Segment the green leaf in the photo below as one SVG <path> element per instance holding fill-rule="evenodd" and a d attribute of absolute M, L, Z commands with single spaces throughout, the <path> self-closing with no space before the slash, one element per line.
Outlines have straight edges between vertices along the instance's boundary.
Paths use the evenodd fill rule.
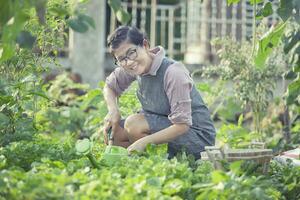
<path fill-rule="evenodd" d="M 91 147 L 91 143 L 90 143 L 89 139 L 86 138 L 82 140 L 78 140 L 76 143 L 75 149 L 76 147 L 76 152 L 80 155 L 87 155 L 90 151 Z"/>
<path fill-rule="evenodd" d="M 293 47 L 299 43 L 300 43 L 300 30 L 295 30 L 286 37 L 285 36 L 284 51 L 286 53 L 290 52 Z"/>
<path fill-rule="evenodd" d="M 218 114 L 222 120 L 231 121 L 235 121 L 236 119 L 236 115 L 242 112 L 243 110 L 241 105 L 237 100 L 232 97 L 226 99 L 226 101 L 222 107 L 218 110 Z"/>
<path fill-rule="evenodd" d="M 50 8 L 47 10 L 50 14 L 62 17 L 62 16 L 66 16 L 68 13 L 68 12 L 65 8 L 57 7 L 52 7 L 54 8 Z"/>
<path fill-rule="evenodd" d="M 76 16 L 68 20 L 67 19 L 67 24 L 75 31 L 80 33 L 84 33 L 84 32 L 88 31 L 89 27 L 90 26 L 94 28 L 95 30 L 95 24 L 94 19 L 89 16 L 81 13 Z"/>
<path fill-rule="evenodd" d="M 294 103 L 296 101 L 300 94 L 300 78 L 299 73 L 297 78 L 298 79 L 296 79 L 291 83 L 289 84 L 287 93 L 287 97 L 286 101 L 288 105 L 290 105 Z"/>
<path fill-rule="evenodd" d="M 261 3 L 262 2 L 264 1 L 262 0 L 250 0 L 250 2 L 252 5 Z"/>
<path fill-rule="evenodd" d="M 230 164 L 230 170 L 236 174 L 239 174 L 241 171 L 241 166 L 243 162 L 244 161 L 236 161 Z"/>
<path fill-rule="evenodd" d="M 286 23 L 282 23 L 278 25 L 273 29 L 273 30 L 267 33 L 264 37 L 260 39 L 258 44 L 258 48 L 255 55 L 254 60 L 256 67 L 261 69 L 264 68 L 266 59 L 267 59 L 273 48 L 277 46 L 279 42 L 284 31 L 284 29 L 286 25 Z"/>
<path fill-rule="evenodd" d="M 147 182 L 147 184 L 152 186 L 160 188 L 161 186 L 161 182 L 159 178 L 157 177 L 150 177 L 146 180 Z"/>
<path fill-rule="evenodd" d="M 0 169 L 4 169 L 5 168 L 7 164 L 7 160 L 5 156 L 4 155 L 0 155 Z"/>
<path fill-rule="evenodd" d="M 261 10 L 260 9 L 256 15 L 256 18 L 259 19 L 264 18 L 262 17 L 266 17 L 272 14 L 273 14 L 272 4 L 269 2 L 265 4 Z"/>
<path fill-rule="evenodd" d="M 10 120 L 10 118 L 4 114 L 2 113 L 0 113 L 0 127 L 3 127 L 1 129 L 9 124 Z"/>
<path fill-rule="evenodd" d="M 82 97 L 83 101 L 80 107 L 83 111 L 84 110 L 91 106 L 95 106 L 100 102 L 102 101 L 102 97 L 101 92 L 99 89 L 94 89 L 96 90 L 91 90 L 86 94 L 83 96 Z"/>
<path fill-rule="evenodd" d="M 121 1 L 119 0 L 109 0 L 108 3 L 113 10 L 115 12 L 117 12 L 120 8 L 121 10 Z"/>
<path fill-rule="evenodd" d="M 80 20 L 76 19 L 71 19 L 67 21 L 67 24 L 75 31 L 80 33 L 84 33 L 90 28 L 87 25 Z"/>
<path fill-rule="evenodd" d="M 289 62 L 293 67 L 293 71 L 296 72 L 300 72 L 300 42 L 298 43 L 297 43 L 291 52 L 292 54 L 289 60 Z"/>
<path fill-rule="evenodd" d="M 13 56 L 15 52 L 15 44 L 13 43 L 6 43 L 5 45 L 4 43 L 0 51 L 0 62 L 7 60 Z"/>
<path fill-rule="evenodd" d="M 198 84 L 197 85 L 197 89 L 201 91 L 202 92 L 206 92 L 210 93 L 212 89 L 211 90 L 211 85 L 207 83 L 200 83 Z"/>
<path fill-rule="evenodd" d="M 277 12 L 281 19 L 284 21 L 288 20 L 293 15 L 294 11 L 293 12 L 294 8 L 296 10 L 300 8 L 299 0 L 281 0 L 279 8 L 278 7 Z M 298 14 L 299 16 L 299 12 L 298 10 Z"/>
<path fill-rule="evenodd" d="M 148 144 L 146 147 L 145 151 L 148 155 L 152 156 L 150 155 L 158 155 L 164 157 L 167 155 L 167 144 L 162 144 L 158 145 L 154 144 Z"/>
<path fill-rule="evenodd" d="M 242 113 L 239 117 L 238 122 L 238 126 L 242 126 L 243 120 L 244 118 Z"/>
<path fill-rule="evenodd" d="M 5 25 L 3 28 L 2 37 L 2 52 L 0 56 L 0 62 L 7 60 L 13 56 L 15 52 L 15 41 L 18 35 L 23 28 L 23 27 L 25 23 L 29 18 L 28 14 L 26 14 L 23 10 L 19 10 L 11 20 L 10 18 L 10 23 Z"/>
<path fill-rule="evenodd" d="M 289 71 L 286 71 L 283 75 L 286 80 L 292 80 L 296 78 L 297 77 L 297 73 L 292 70 L 287 70 Z"/>
<path fill-rule="evenodd" d="M 32 95 L 36 95 L 44 98 L 48 100 L 52 100 L 42 91 L 31 91 L 27 94 Z"/>
<path fill-rule="evenodd" d="M 116 12 L 116 16 L 119 22 L 121 22 L 123 24 L 128 24 L 131 19 L 131 15 L 122 9 L 121 9 Z"/>
<path fill-rule="evenodd" d="M 227 4 L 229 5 L 237 3 L 238 3 L 242 0 L 227 0 Z"/>
<path fill-rule="evenodd" d="M 31 33 L 30 33 L 26 31 L 21 31 L 17 37 L 16 43 L 17 42 L 21 48 L 30 48 L 28 49 L 32 48 L 34 43 L 35 43 L 36 39 L 36 37 L 32 36 Z"/>
<path fill-rule="evenodd" d="M 89 16 L 84 14 L 79 14 L 78 17 L 78 19 L 88 24 L 95 29 L 95 23 L 92 17 Z"/>
<path fill-rule="evenodd" d="M 213 171 L 212 174 L 212 182 L 214 183 L 218 183 L 223 182 L 229 179 L 227 175 L 222 171 Z"/>
<path fill-rule="evenodd" d="M 164 186 L 162 191 L 164 191 L 162 192 L 168 195 L 173 195 L 181 191 L 181 190 L 184 186 L 184 182 L 182 180 L 178 179 L 170 179 L 172 180 L 168 180 Z"/>
<path fill-rule="evenodd" d="M 11 1 L 4 0 L 0 0 L 0 6 L 1 4 L 0 9 L 0 32 L 2 28 L 7 22 L 8 21 L 13 17 L 13 5 Z"/>
<path fill-rule="evenodd" d="M 123 24 L 128 24 L 131 19 L 131 15 L 124 10 L 121 5 L 121 1 L 119 0 L 109 0 L 108 3 L 113 10 L 114 14 L 115 13 L 117 20 Z"/>
<path fill-rule="evenodd" d="M 75 31 L 81 33 L 83 33 L 87 31 L 88 30 L 88 26 L 83 22 L 77 18 L 73 19 L 71 19 L 67 20 L 67 23 L 69 26 L 70 27 Z"/>

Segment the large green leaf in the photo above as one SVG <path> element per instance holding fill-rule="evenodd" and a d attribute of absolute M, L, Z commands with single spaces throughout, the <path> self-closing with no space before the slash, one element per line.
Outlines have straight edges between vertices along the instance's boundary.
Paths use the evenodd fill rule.
<path fill-rule="evenodd" d="M 228 175 L 224 172 L 222 171 L 213 171 L 212 174 L 212 182 L 215 183 L 219 183 L 225 181 L 229 179 Z"/>
<path fill-rule="evenodd" d="M 280 5 L 278 9 L 277 10 L 278 15 L 280 16 L 282 20 L 286 21 L 292 14 L 293 10 L 293 0 L 281 0 L 280 3 Z"/>
<path fill-rule="evenodd" d="M 75 31 L 80 33 L 84 33 L 84 32 L 88 31 L 89 27 L 90 26 L 94 28 L 95 28 L 95 24 L 93 18 L 84 14 L 81 13 L 76 16 L 68 20 L 67 19 L 67 24 Z"/>
<path fill-rule="evenodd" d="M 15 43 L 13 42 L 9 43 L 6 43 L 1 46 L 3 47 L 0 47 L 0 62 L 7 60 L 13 56 L 15 51 Z"/>
<path fill-rule="evenodd" d="M 299 98 L 300 92 L 300 80 L 299 73 L 297 78 L 298 79 L 296 79 L 291 83 L 289 84 L 287 93 L 287 97 L 286 101 L 288 105 L 290 105 L 294 103 L 295 103 L 295 101 Z"/>
<path fill-rule="evenodd" d="M 300 43 L 300 30 L 295 30 L 288 32 L 284 39 L 284 52 L 287 54 L 292 49 L 293 49 L 294 46 Z"/>
<path fill-rule="evenodd" d="M 88 28 L 87 24 L 86 24 L 77 18 L 73 19 L 69 19 L 67 22 L 67 23 L 71 29 L 72 28 L 75 31 L 77 32 L 82 33 L 86 32 L 88 29 Z"/>
<path fill-rule="evenodd" d="M 120 0 L 109 0 L 108 3 L 112 9 L 116 16 L 118 21 L 122 23 L 123 24 L 128 24 L 131 19 L 131 15 L 125 11 L 122 7 L 121 2 Z"/>
<path fill-rule="evenodd" d="M 89 152 L 90 154 L 91 144 L 89 140 L 89 139 L 86 138 L 82 140 L 78 140 L 76 143 L 76 147 L 75 145 L 76 151 L 79 155 L 87 155 Z"/>
<path fill-rule="evenodd" d="M 121 1 L 119 0 L 109 0 L 108 3 L 115 13 L 116 11 L 117 13 L 117 10 L 121 9 Z"/>
<path fill-rule="evenodd" d="M 1 40 L 2 40 L 2 44 L 0 47 L 1 49 L 2 47 L 2 54 L 0 54 L 0 62 L 4 61 L 10 58 L 14 55 L 15 49 L 16 39 L 19 34 L 23 28 L 23 27 L 25 23 L 29 18 L 28 14 L 23 11 L 24 10 L 19 10 L 19 11 L 15 13 L 14 17 L 10 20 L 10 22 L 6 24 L 3 28 L 3 34 Z"/>
<path fill-rule="evenodd" d="M 131 15 L 122 9 L 121 9 L 116 12 L 116 16 L 118 20 L 119 21 L 123 24 L 128 24 L 131 18 Z"/>
<path fill-rule="evenodd" d="M 272 14 L 273 14 L 272 4 L 269 2 L 265 4 L 261 10 L 260 9 L 256 15 L 256 18 L 259 19 L 264 18 L 262 17 L 266 17 Z"/>
<path fill-rule="evenodd" d="M 286 25 L 286 23 L 282 23 L 278 25 L 275 28 L 269 32 L 259 40 L 258 47 L 254 59 L 255 64 L 257 68 L 264 68 L 265 62 L 269 55 L 272 51 L 273 48 L 277 46 L 279 42 L 284 31 L 284 29 Z"/>
<path fill-rule="evenodd" d="M 78 19 L 89 25 L 95 29 L 95 23 L 92 17 L 89 16 L 81 13 L 81 14 L 78 15 Z"/>
<path fill-rule="evenodd" d="M 292 80 L 296 78 L 297 77 L 297 73 L 292 70 L 290 70 L 286 71 L 283 75 L 284 79 L 288 80 Z"/>
<path fill-rule="evenodd" d="M 0 0 L 0 30 L 1 32 L 2 28 L 7 22 L 12 16 L 13 18 L 13 11 L 12 2 L 10 1 L 4 0 Z"/>
<path fill-rule="evenodd" d="M 293 71 L 296 72 L 300 72 L 300 41 L 294 49 L 293 48 L 292 55 L 290 61 L 290 62 L 293 66 Z"/>

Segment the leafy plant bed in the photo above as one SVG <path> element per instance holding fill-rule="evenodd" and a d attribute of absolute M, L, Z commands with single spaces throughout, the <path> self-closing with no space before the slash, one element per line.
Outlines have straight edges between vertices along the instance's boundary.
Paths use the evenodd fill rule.
<path fill-rule="evenodd" d="M 182 155 L 169 161 L 166 157 L 166 145 L 154 146 L 149 145 L 143 155 L 135 155 L 123 158 L 116 164 L 108 166 L 100 161 L 105 149 L 104 145 L 94 142 L 93 149 L 94 155 L 99 164 L 99 168 L 94 168 L 85 156 L 76 156 L 74 151 L 76 142 L 65 136 L 61 138 L 52 138 L 41 135 L 29 143 L 18 142 L 2 148 L 0 159 L 0 199 L 118 199 L 295 199 L 299 198 L 300 176 L 299 168 L 289 168 L 271 162 L 270 172 L 266 175 L 254 173 L 249 173 L 241 168 L 240 163 L 231 163 L 229 171 L 214 170 L 210 163 L 202 161 L 195 161 L 189 157 Z M 61 140 L 65 141 L 60 149 L 57 145 Z M 34 144 L 35 153 L 31 153 Z M 24 148 L 16 151 L 20 147 Z"/>

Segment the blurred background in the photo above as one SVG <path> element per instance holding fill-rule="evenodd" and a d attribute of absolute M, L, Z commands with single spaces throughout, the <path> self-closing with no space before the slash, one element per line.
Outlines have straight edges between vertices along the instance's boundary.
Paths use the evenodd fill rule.
<path fill-rule="evenodd" d="M 240 42 L 250 40 L 253 30 L 253 7 L 250 2 L 245 0 L 235 4 L 227 5 L 226 0 L 127 0 L 122 0 L 122 7 L 130 16 L 128 22 L 124 19 L 128 25 L 135 26 L 147 33 L 151 47 L 158 45 L 163 46 L 166 50 L 167 56 L 184 62 L 189 69 L 193 70 L 205 65 L 218 62 L 215 49 L 211 46 L 211 41 L 216 38 L 231 38 L 232 40 Z M 60 50 L 60 61 L 64 67 L 72 68 L 72 71 L 80 73 L 84 82 L 88 82 L 93 86 L 97 85 L 98 81 L 103 80 L 106 75 L 113 70 L 113 64 L 106 45 L 107 36 L 121 24 L 112 9 L 107 2 L 103 1 L 90 0 L 86 6 L 86 13 L 95 20 L 96 30 L 91 30 L 84 34 L 74 32 L 71 28 L 67 33 L 68 37 L 65 41 L 64 48 Z M 276 24 L 279 19 L 278 15 L 274 12 L 273 14 L 263 19 L 264 23 L 268 28 Z M 277 9 L 279 2 L 275 1 L 271 3 L 274 9 Z M 262 7 L 264 3 L 260 3 L 257 7 Z"/>

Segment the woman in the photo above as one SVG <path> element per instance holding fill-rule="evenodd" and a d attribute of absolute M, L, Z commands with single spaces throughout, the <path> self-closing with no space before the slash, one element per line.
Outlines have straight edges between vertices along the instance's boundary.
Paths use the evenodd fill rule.
<path fill-rule="evenodd" d="M 202 99 L 195 87 L 189 73 L 182 63 L 177 62 L 165 57 L 165 52 L 163 48 L 159 46 L 152 49 L 149 48 L 149 44 L 144 34 L 134 27 L 125 26 L 121 26 L 114 31 L 108 38 L 108 45 L 118 67 L 107 77 L 104 89 L 104 97 L 109 111 L 105 119 L 104 132 L 104 136 L 107 136 L 107 130 L 111 127 L 114 134 L 114 145 L 126 147 L 130 153 L 135 150 L 139 151 L 143 151 L 148 143 L 152 143 L 157 144 L 168 143 L 168 148 L 169 158 L 173 157 L 183 149 L 186 153 L 194 155 L 196 159 L 200 159 L 200 152 L 204 150 L 204 146 L 214 145 L 215 139 L 215 129 L 211 120 L 209 112 Z M 131 115 L 124 120 L 121 120 L 120 113 L 118 108 L 117 99 L 129 86 L 135 79 L 138 83 L 137 96 L 142 106 L 141 112 Z M 107 137 L 105 137 L 105 138 L 107 144 Z"/>

